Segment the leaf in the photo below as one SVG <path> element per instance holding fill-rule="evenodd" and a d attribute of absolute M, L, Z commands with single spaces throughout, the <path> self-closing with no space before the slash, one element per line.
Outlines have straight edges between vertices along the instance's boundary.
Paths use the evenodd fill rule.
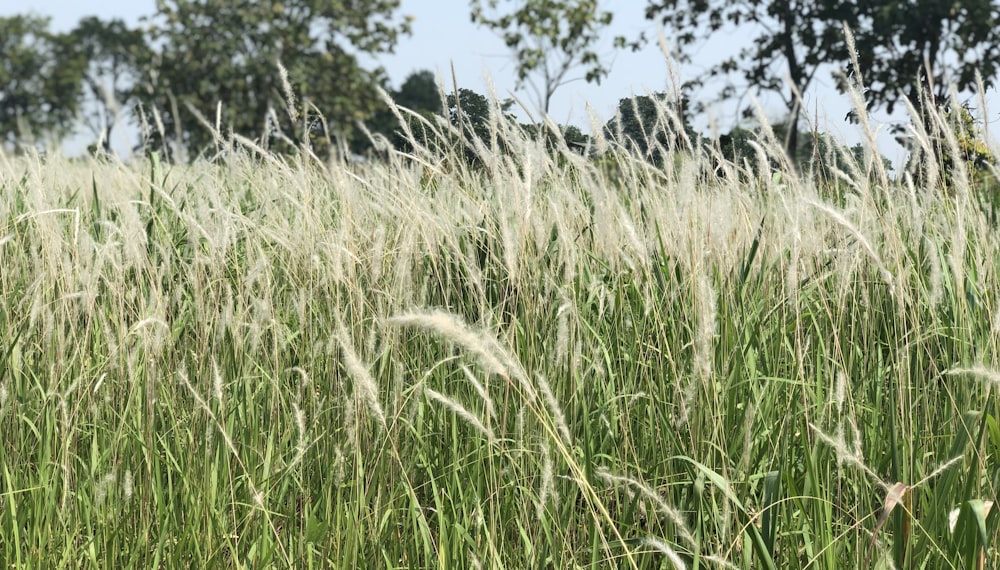
<path fill-rule="evenodd" d="M 877 535 L 882 526 L 883 526 L 893 511 L 903 500 L 910 487 L 903 483 L 897 482 L 889 488 L 884 501 L 882 511 L 878 519 L 873 535 Z"/>
<path fill-rule="evenodd" d="M 993 501 L 976 499 L 964 502 L 961 506 L 949 512 L 949 530 L 953 537 L 954 544 L 957 549 L 957 554 L 967 561 L 968 567 L 975 567 L 975 563 L 980 557 L 980 553 L 984 552 L 990 548 L 990 534 L 988 530 L 988 520 L 993 509 Z"/>
<path fill-rule="evenodd" d="M 758 567 L 772 569 L 777 569 L 769 550 L 755 522 L 729 484 L 721 475 L 705 465 L 689 457 L 683 456 L 675 456 L 671 459 L 678 459 L 688 462 L 698 469 L 737 509 L 744 519 L 743 523 L 746 531 L 750 536 L 752 547 L 757 556 Z"/>

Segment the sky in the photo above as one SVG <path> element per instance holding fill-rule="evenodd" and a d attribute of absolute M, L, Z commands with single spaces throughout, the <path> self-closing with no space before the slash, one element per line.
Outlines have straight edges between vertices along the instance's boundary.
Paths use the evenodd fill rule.
<path fill-rule="evenodd" d="M 468 0 L 402 0 L 399 14 L 413 16 L 413 34 L 401 39 L 394 53 L 380 55 L 375 61 L 385 68 L 394 87 L 398 87 L 410 72 L 427 69 L 439 74 L 448 89 L 452 87 L 452 66 L 459 85 L 486 94 L 491 88 L 501 100 L 514 94 L 533 108 L 537 100 L 530 90 L 515 91 L 515 69 L 510 51 L 495 33 L 470 23 Z M 668 60 L 654 43 L 637 53 L 612 48 L 613 37 L 621 35 L 634 39 L 641 31 L 654 38 L 661 32 L 656 23 L 643 19 L 646 0 L 604 0 L 601 8 L 613 10 L 615 17 L 599 49 L 611 65 L 611 73 L 598 86 L 579 79 L 561 87 L 553 99 L 550 114 L 557 122 L 579 125 L 586 133 L 594 120 L 601 124 L 612 117 L 620 99 L 660 91 L 672 91 L 672 85 L 693 78 L 716 62 L 734 53 L 751 38 L 733 34 L 703 42 L 693 53 L 693 62 L 682 66 Z M 0 16 L 30 12 L 52 17 L 52 28 L 58 31 L 70 30 L 83 17 L 95 15 L 106 19 L 116 17 L 134 23 L 155 11 L 155 0 L 0 0 Z M 844 118 L 850 107 L 846 97 L 836 92 L 829 73 L 820 72 L 804 98 L 811 117 L 818 116 L 820 129 L 831 133 L 851 145 L 861 139 L 857 127 L 844 122 Z M 716 105 L 707 116 L 696 119 L 695 127 L 704 133 L 711 130 L 710 121 L 721 132 L 727 132 L 740 121 L 735 103 Z M 894 144 L 887 128 L 879 137 L 880 149 L 896 164 L 906 160 L 902 150 Z M 784 106 L 775 96 L 765 97 L 760 100 L 770 119 L 780 119 L 784 114 Z M 714 83 L 694 95 L 701 100 L 712 100 L 722 83 Z M 876 115 L 876 123 L 889 119 Z"/>

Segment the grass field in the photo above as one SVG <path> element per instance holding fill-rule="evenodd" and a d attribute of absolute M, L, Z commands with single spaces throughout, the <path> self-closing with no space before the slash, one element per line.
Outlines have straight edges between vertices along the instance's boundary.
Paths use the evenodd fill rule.
<path fill-rule="evenodd" d="M 5 567 L 50 568 L 959 568 L 996 567 L 1000 442 L 996 391 L 1000 384 L 1000 245 L 993 210 L 961 167 L 941 176 L 889 179 L 876 161 L 820 184 L 791 168 L 721 164 L 703 152 L 683 154 L 663 171 L 621 154 L 596 167 L 592 161 L 502 132 L 508 153 L 481 148 L 482 167 L 468 169 L 458 152 L 443 157 L 421 150 L 377 164 L 295 162 L 232 151 L 224 163 L 184 165 L 0 157 L 0 555 Z M 761 157 L 780 157 L 776 142 L 761 142 Z"/>

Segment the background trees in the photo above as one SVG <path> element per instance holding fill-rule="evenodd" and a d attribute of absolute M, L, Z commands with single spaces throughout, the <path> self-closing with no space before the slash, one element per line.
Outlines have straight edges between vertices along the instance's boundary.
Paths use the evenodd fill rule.
<path fill-rule="evenodd" d="M 677 30 L 682 59 L 689 60 L 691 55 L 683 50 L 703 40 L 742 29 L 755 34 L 751 47 L 711 68 L 694 83 L 720 75 L 741 74 L 749 89 L 779 93 L 786 106 L 790 124 L 798 124 L 801 108 L 794 92 L 805 93 L 822 67 L 845 71 L 851 64 L 842 29 L 846 23 L 855 35 L 860 69 L 851 71 L 861 76 L 867 90 L 865 96 L 870 108 L 883 108 L 891 114 L 904 95 L 919 106 L 921 89 L 930 94 L 939 106 L 945 104 L 949 87 L 953 83 L 959 92 L 975 91 L 977 69 L 990 87 L 1000 67 L 1000 5 L 989 0 L 975 0 L 968 2 L 928 0 L 858 0 L 852 1 L 808 0 L 745 2 L 733 0 L 648 0 L 646 18 L 659 20 Z M 787 129 L 786 148 L 789 156 L 797 156 L 799 128 Z M 721 92 L 721 98 L 730 98 L 737 92 L 732 82 Z M 846 83 L 838 81 L 839 89 L 846 89 Z"/>
<path fill-rule="evenodd" d="M 976 90 L 976 72 L 980 72 L 988 88 L 992 84 L 1000 67 L 1000 4 L 991 0 L 946 1 L 926 0 L 884 0 L 877 2 L 853 2 L 848 4 L 864 24 L 854 29 L 861 74 L 867 89 L 865 96 L 871 106 L 884 107 L 891 113 L 904 95 L 916 105 L 920 104 L 920 89 L 932 96 L 937 105 L 947 105 L 949 87 L 952 83 L 960 93 Z"/>
<path fill-rule="evenodd" d="M 357 122 L 369 119 L 379 102 L 374 88 L 383 79 L 381 69 L 365 70 L 359 63 L 357 54 L 376 54 L 393 50 L 400 35 L 408 32 L 409 24 L 394 17 L 399 0 L 360 0 L 346 3 L 338 0 L 235 1 L 225 0 L 162 0 L 152 21 L 151 41 L 163 47 L 148 70 L 139 98 L 146 109 L 158 108 L 164 115 L 165 132 L 194 155 L 213 148 L 213 134 L 201 122 L 215 123 L 223 132 L 234 132 L 260 141 L 265 145 L 323 144 L 327 134 L 345 146 L 354 140 Z M 279 72 L 279 63 L 288 71 L 284 78 Z M 290 100 L 285 88 L 286 80 L 294 100 Z"/>
<path fill-rule="evenodd" d="M 49 32 L 49 18 L 30 15 L 18 15 L 0 19 L 0 137 L 0 144 L 10 146 L 18 144 L 32 144 L 37 138 L 50 136 L 58 138 L 68 133 L 72 128 L 80 103 L 83 63 L 66 36 Z"/>
<path fill-rule="evenodd" d="M 368 152 L 369 140 L 357 127 L 361 122 L 402 149 L 401 125 L 375 91 L 380 86 L 402 105 L 428 118 L 436 114 L 456 118 L 464 96 L 471 110 L 490 107 L 457 85 L 450 111 L 430 71 L 412 73 L 396 91 L 370 57 L 392 51 L 400 37 L 410 31 L 409 20 L 395 16 L 400 0 L 262 0 L 160 0 L 156 13 L 137 29 L 117 20 L 83 19 L 70 34 L 51 34 L 45 17 L 21 16 L 0 19 L 0 130 L 4 144 L 62 137 L 82 124 L 109 151 L 112 132 L 131 108 L 139 108 L 135 122 L 154 126 L 146 132 L 155 147 L 190 158 L 217 153 L 217 135 L 240 134 L 278 153 L 307 147 L 322 155 L 332 145 L 354 152 Z M 975 91 L 977 70 L 989 88 L 1000 70 L 1000 5 L 988 0 L 952 1 L 910 0 L 810 0 L 739 2 L 732 0 L 646 0 L 645 17 L 670 24 L 684 59 L 690 59 L 700 43 L 740 33 L 753 39 L 745 49 L 699 75 L 689 86 L 723 75 L 730 80 L 720 97 L 739 96 L 738 81 L 751 91 L 776 93 L 787 110 L 784 141 L 789 157 L 799 157 L 803 141 L 799 97 L 826 71 L 849 70 L 850 62 L 842 25 L 851 24 L 857 40 L 858 69 L 850 70 L 864 80 L 870 106 L 893 111 L 904 95 L 919 103 L 920 93 L 930 93 L 932 105 L 944 105 L 950 81 L 962 92 Z M 555 91 L 578 72 L 582 79 L 599 82 L 611 68 L 597 49 L 613 15 L 596 0 L 469 0 L 473 22 L 498 33 L 513 52 L 518 82 L 536 91 L 541 109 L 547 111 Z M 639 142 L 663 97 L 631 97 L 627 106 L 619 105 L 623 144 L 643 154 L 680 131 L 655 131 L 645 147 Z M 556 138 L 540 123 L 524 126 L 529 135 Z M 482 131 L 489 114 L 482 114 L 477 127 L 462 126 Z M 700 112 L 704 104 L 697 104 L 684 112 Z M 561 126 L 562 135 L 578 132 Z"/>
<path fill-rule="evenodd" d="M 573 79 L 568 75 L 575 69 L 582 68 L 586 82 L 599 82 L 610 72 L 595 49 L 603 30 L 612 22 L 613 13 L 599 10 L 597 0 L 536 0 L 515 3 L 518 7 L 507 13 L 497 13 L 501 0 L 472 0 L 472 21 L 498 32 L 514 55 L 519 86 L 529 85 L 536 95 L 540 109 L 548 115 L 552 97 L 558 88 Z"/>
<path fill-rule="evenodd" d="M 669 95 L 661 92 L 650 95 L 644 95 L 620 99 L 615 116 L 604 125 L 605 136 L 616 141 L 626 149 L 656 164 L 662 164 L 664 151 L 668 149 L 692 149 L 698 137 L 694 130 L 686 120 L 683 101 L 671 99 Z"/>
<path fill-rule="evenodd" d="M 678 43 L 682 49 L 679 55 L 682 61 L 690 61 L 690 53 L 682 50 L 721 32 L 730 36 L 735 29 L 754 35 L 751 45 L 706 71 L 705 75 L 694 80 L 695 85 L 702 83 L 706 78 L 738 72 L 742 75 L 748 87 L 758 92 L 774 92 L 780 96 L 788 112 L 790 122 L 797 125 L 801 110 L 800 95 L 808 89 L 820 67 L 825 63 L 847 60 L 847 54 L 841 31 L 843 22 L 856 24 L 856 16 L 845 3 L 822 0 L 763 1 L 747 2 L 736 0 L 649 0 L 646 9 L 646 18 L 660 21 L 678 31 Z M 788 155 L 795 157 L 798 147 L 798 128 L 789 129 L 785 144 Z M 721 92 L 720 98 L 732 98 L 736 93 L 736 86 L 730 82 Z"/>
<path fill-rule="evenodd" d="M 153 52 L 148 45 L 142 31 L 130 27 L 120 19 L 104 21 L 96 17 L 83 18 L 67 39 L 83 65 L 82 79 L 86 100 L 80 116 L 83 123 L 97 140 L 104 151 L 111 152 L 112 132 L 120 117 L 131 105 L 136 94 L 135 86 L 152 59 Z"/>

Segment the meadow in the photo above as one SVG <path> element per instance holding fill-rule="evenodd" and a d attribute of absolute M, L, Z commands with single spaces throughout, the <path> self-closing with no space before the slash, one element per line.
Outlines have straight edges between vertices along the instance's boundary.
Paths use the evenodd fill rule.
<path fill-rule="evenodd" d="M 146 161 L 0 156 L 0 561 L 17 568 L 967 568 L 996 567 L 1000 441 L 996 392 L 1000 382 L 1000 248 L 994 208 L 963 163 L 944 171 L 928 160 L 919 173 L 890 176 L 876 156 L 868 125 L 869 157 L 821 180 L 786 163 L 778 141 L 762 137 L 756 155 L 736 164 L 704 150 L 665 149 L 675 159 L 662 169 L 613 148 L 600 163 L 557 144 L 549 147 L 497 122 L 493 135 L 504 144 L 458 141 L 451 152 L 421 147 L 371 163 L 281 158 L 230 140 L 223 159 L 186 166 Z M 917 129 L 916 143 L 929 150 L 936 135 Z M 480 158 L 468 166 L 463 147 Z"/>

